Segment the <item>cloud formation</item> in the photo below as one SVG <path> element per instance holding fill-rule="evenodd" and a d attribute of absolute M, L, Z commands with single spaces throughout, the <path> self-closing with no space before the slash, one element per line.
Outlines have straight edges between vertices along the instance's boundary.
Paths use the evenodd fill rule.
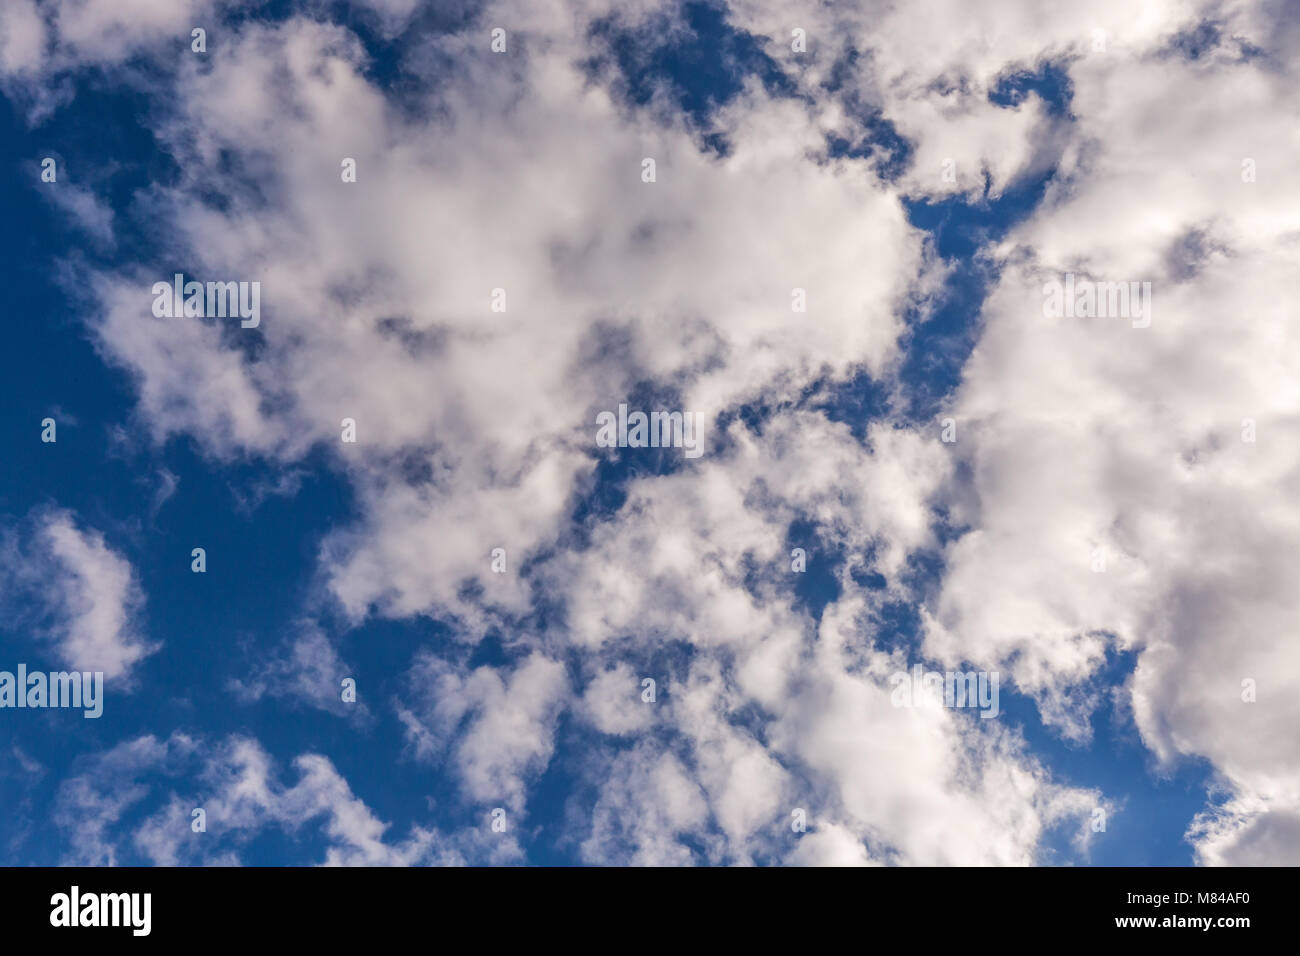
<path fill-rule="evenodd" d="M 675 4 L 496 3 L 456 26 L 432 28 L 415 2 L 364 3 L 402 52 L 400 88 L 379 78 L 360 35 L 311 15 L 221 20 L 223 5 L 66 2 L 40 10 L 20 2 L 7 9 L 0 67 L 9 88 L 28 91 L 66 72 L 171 52 L 151 130 L 178 170 L 135 197 L 170 255 L 108 269 L 81 265 L 98 305 L 84 320 L 101 357 L 131 376 L 140 423 L 157 445 L 185 435 L 216 461 L 257 459 L 292 474 L 320 450 L 355 492 L 357 520 L 326 535 L 316 559 L 320 589 L 346 626 L 433 617 L 454 636 L 419 649 L 392 704 L 416 761 L 447 769 L 467 806 L 499 805 L 528 820 L 531 794 L 559 751 L 577 749 L 583 787 L 568 803 L 569 842 L 590 862 L 1021 864 L 1045 861 L 1050 832 L 1079 832 L 1108 795 L 1057 781 L 1015 729 L 946 710 L 893 707 L 887 677 L 918 659 L 1003 672 L 1055 734 L 1086 746 L 1108 654 L 1133 652 L 1137 668 L 1118 691 L 1157 764 L 1204 757 L 1231 799 L 1197 818 L 1189 833 L 1202 863 L 1293 861 L 1300 852 L 1300 667 L 1288 637 L 1299 548 L 1291 294 L 1300 254 L 1293 158 L 1298 45 L 1277 4 L 959 3 L 821 5 L 792 23 L 785 4 L 740 0 L 727 9 L 729 29 L 748 31 L 784 82 L 744 72 L 701 124 L 668 81 L 634 96 L 607 38 L 622 31 L 646 47 L 689 33 Z M 1000 237 L 976 236 L 989 284 L 959 386 L 943 403 L 957 439 L 907 415 L 907 373 L 938 291 L 958 267 L 907 214 L 921 200 L 982 209 L 1028 184 L 1043 192 Z M 423 829 L 396 846 L 323 755 L 297 758 L 298 783 L 279 784 L 260 745 L 238 738 L 207 766 L 233 766 L 237 782 L 210 798 L 233 833 L 316 818 L 331 842 L 324 862 L 450 860 Z M 41 527 L 40 545 L 67 575 L 69 618 L 53 632 L 65 654 L 126 673 L 148 648 L 130 625 L 139 602 L 127 564 L 64 515 Z M 707 454 L 696 462 L 595 448 L 595 415 L 631 400 L 703 413 Z M 149 287 L 183 268 L 207 278 L 261 281 L 264 319 L 254 334 L 214 319 L 152 317 Z M 1104 282 L 1151 282 L 1152 323 L 1044 315 L 1044 284 L 1070 273 Z M 322 704 L 338 658 L 329 636 L 312 631 L 271 666 L 275 685 Z M 64 802 L 92 809 L 88 844 L 105 859 L 104 829 L 138 793 L 73 781 Z M 128 774 L 193 756 L 188 738 L 136 740 L 102 762 Z M 174 831 L 186 804 L 173 801 L 136 832 L 136 848 L 154 861 L 186 859 Z M 176 55 L 200 13 L 223 28 L 208 58 Z M 838 403 L 866 383 L 884 396 L 880 413 L 852 424 Z M 830 568 L 818 602 L 790 563 L 797 546 Z M 118 223 L 76 193 L 61 205 L 104 238 Z M 921 622 L 910 647 L 886 623 L 901 605 Z M 245 696 L 263 698 L 271 684 L 250 675 Z M 488 45 L 495 24 L 509 33 L 505 54 Z M 807 55 L 790 49 L 794 28 L 807 31 Z M 470 659 L 489 640 L 502 660 Z"/>
<path fill-rule="evenodd" d="M 137 664 L 160 646 L 146 637 L 142 625 L 144 597 L 131 562 L 108 546 L 100 532 L 80 526 L 76 516 L 67 510 L 47 509 L 33 515 L 22 529 L 10 529 L 0 544 L 0 580 L 5 584 L 5 606 L 49 648 L 62 666 L 79 671 L 102 671 L 107 679 L 130 687 L 132 671 Z"/>

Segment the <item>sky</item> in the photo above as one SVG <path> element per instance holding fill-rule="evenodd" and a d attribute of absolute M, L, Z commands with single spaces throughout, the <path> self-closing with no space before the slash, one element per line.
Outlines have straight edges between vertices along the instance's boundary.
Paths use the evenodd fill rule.
<path fill-rule="evenodd" d="M 5 319 L 0 409 L 0 863 L 7 865 L 1255 865 L 1300 863 L 1300 330 L 1293 299 L 1300 275 L 1300 3 L 1280 2 L 666 2 L 659 0 L 5 0 L 0 12 L 0 309 Z M 102 709 L 14 706 L 3 682 L 18 670 L 102 675 Z M 243 283 L 257 310 L 168 314 L 174 275 L 202 283 Z M 696 424 L 659 447 L 601 438 L 621 407 Z M 995 708 L 900 692 L 916 670 L 996 686 Z"/>

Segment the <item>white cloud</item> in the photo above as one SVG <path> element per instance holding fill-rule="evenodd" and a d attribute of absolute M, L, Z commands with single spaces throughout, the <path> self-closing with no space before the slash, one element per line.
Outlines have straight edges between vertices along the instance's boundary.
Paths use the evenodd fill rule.
<path fill-rule="evenodd" d="M 31 613 L 23 602 L 32 602 L 43 611 L 30 628 L 52 645 L 60 663 L 78 671 L 102 671 L 107 679 L 129 687 L 134 666 L 160 646 L 146 638 L 140 621 L 145 599 L 136 574 L 129 561 L 109 547 L 100 532 L 80 527 L 73 513 L 65 510 L 46 510 L 32 514 L 30 533 L 22 540 L 12 532 L 4 542 L 2 567 L 11 614 Z"/>
<path fill-rule="evenodd" d="M 460 615 L 481 630 L 483 608 L 460 597 L 465 582 L 477 582 L 501 608 L 517 613 L 528 605 L 527 591 L 488 573 L 490 548 L 505 546 L 515 566 L 561 534 L 575 489 L 591 473 L 595 411 L 616 407 L 640 379 L 677 384 L 683 405 L 706 415 L 774 386 L 790 392 L 819 375 L 885 367 L 900 327 L 894 313 L 921 250 L 897 204 L 849 165 L 808 163 L 806 151 L 820 148 L 821 133 L 799 104 L 754 96 L 732 112 L 734 155 L 723 161 L 700 154 L 687 129 L 624 116 L 561 55 L 497 62 L 470 49 L 471 35 L 445 40 L 465 62 L 460 82 L 437 89 L 448 119 L 415 125 L 399 117 L 358 74 L 359 50 L 340 29 L 295 20 L 283 27 L 249 27 L 206 72 L 190 72 L 180 87 L 181 121 L 163 132 L 189 168 L 210 179 L 217 156 L 234 150 L 276 198 L 272 209 L 241 197 L 225 213 L 197 203 L 185 182 L 154 197 L 210 272 L 262 281 L 266 350 L 248 363 L 206 325 L 154 319 L 141 308 L 150 274 L 103 280 L 107 315 L 93 322 L 104 354 L 131 370 L 138 383 L 142 409 L 157 438 L 179 430 L 195 433 L 218 455 L 252 450 L 294 461 L 314 442 L 334 448 L 357 484 L 365 523 L 334 538 L 325 555 L 333 590 L 356 619 L 372 608 L 397 616 L 432 610 Z M 339 422 L 349 416 L 359 423 L 356 448 L 339 443 Z M 805 315 L 790 312 L 795 287 L 816 288 Z M 640 183 L 640 159 L 654 153 L 660 182 Z M 391 480 L 398 464 L 426 475 L 416 486 Z M 341 158 L 358 160 L 358 183 L 340 182 Z M 507 314 L 488 311 L 493 288 L 507 290 Z M 840 238 L 830 250 L 818 240 L 830 231 Z M 214 187 L 237 188 L 218 172 Z M 289 148 L 265 151 L 270 137 Z"/>
<path fill-rule="evenodd" d="M 34 70 L 40 66 L 47 39 L 47 29 L 34 0 L 14 0 L 0 7 L 0 74 L 15 73 Z"/>
<path fill-rule="evenodd" d="M 56 189 L 45 190 L 44 194 L 59 207 L 98 244 L 111 245 L 114 240 L 114 215 L 112 209 L 87 188 L 64 183 Z"/>
<path fill-rule="evenodd" d="M 643 697 L 642 679 L 625 663 L 620 663 L 599 673 L 589 682 L 584 690 L 581 707 L 583 713 L 593 726 L 602 733 L 616 735 L 631 735 L 647 729 L 653 722 L 654 710 Z"/>
<path fill-rule="evenodd" d="M 317 828 L 327 843 L 321 865 L 456 865 L 466 859 L 445 835 L 416 826 L 404 840 L 384 841 L 388 827 L 360 800 L 326 757 L 303 753 L 292 762 L 298 778 L 291 786 L 282 782 L 275 762 L 256 740 L 238 735 L 212 741 L 177 733 L 164 741 L 151 735 L 126 741 L 82 761 L 77 773 L 60 784 L 54 819 L 64 829 L 71 849 L 65 862 L 76 865 L 117 865 L 138 854 L 154 865 L 238 865 L 246 843 L 267 829 L 295 834 L 307 827 Z M 454 838 L 462 846 L 471 848 L 484 841 L 472 833 Z M 205 830 L 194 832 L 192 809 L 203 808 Z M 141 822 L 125 823 L 142 809 L 150 812 Z"/>
<path fill-rule="evenodd" d="M 1022 864 L 1039 860 L 1044 833 L 1081 817 L 1104 796 L 1055 783 L 1014 735 L 950 713 L 893 709 L 884 678 L 905 662 L 875 644 L 882 601 L 922 601 L 904 579 L 910 557 L 936 545 L 934 504 L 970 529 L 947 548 L 943 582 L 926 609 L 928 656 L 1005 670 L 1064 735 L 1085 739 L 1095 675 L 1109 647 L 1140 652 L 1129 695 L 1144 741 L 1161 760 L 1207 756 L 1235 798 L 1195 829 L 1202 860 L 1265 859 L 1263 834 L 1284 834 L 1297 807 L 1299 674 L 1285 635 L 1295 615 L 1295 372 L 1287 304 L 1296 269 L 1294 130 L 1275 117 L 1296 105 L 1296 56 L 1269 5 L 989 3 L 843 4 L 807 10 L 812 55 L 790 68 L 814 92 L 850 44 L 862 51 L 837 102 L 772 98 L 752 82 L 715 117 L 731 148 L 724 157 L 701 151 L 695 131 L 665 107 L 629 111 L 576 65 L 592 53 L 584 29 L 608 4 L 492 4 L 488 16 L 511 26 L 517 55 L 494 57 L 482 28 L 428 38 L 423 52 L 458 64 L 402 110 L 364 79 L 362 47 L 346 30 L 305 20 L 241 26 L 222 37 L 222 56 L 180 65 L 173 118 L 156 132 L 183 169 L 178 185 L 148 190 L 149 209 L 176 229 L 177 254 L 215 277 L 262 281 L 264 313 L 256 357 L 211 324 L 151 318 L 149 288 L 174 262 L 94 277 L 103 310 L 87 319 L 102 355 L 130 372 L 152 437 L 191 434 L 213 456 L 260 455 L 291 469 L 321 445 L 354 484 L 362 518 L 325 542 L 320 572 L 349 619 L 426 614 L 456 623 L 466 641 L 501 627 L 525 654 L 510 668 L 467 668 L 422 654 L 400 710 L 418 756 L 451 760 L 466 798 L 520 809 L 554 750 L 557 719 L 574 698 L 563 660 L 582 658 L 582 714 L 596 730 L 636 740 L 589 754 L 598 794 L 580 852 L 588 859 Z M 1002 271 L 982 313 L 983 332 L 951 407 L 960 435 L 954 448 L 898 419 L 872 423 L 864 443 L 820 413 L 792 408 L 807 389 L 863 372 L 888 383 L 899 364 L 903 305 L 941 271 L 902 212 L 901 194 L 1001 191 L 1054 163 L 1059 171 L 1041 206 L 988 254 Z M 593 417 L 647 382 L 707 416 L 709 454 L 667 475 L 629 478 L 627 503 L 573 540 L 570 518 L 595 469 Z M 247 795 L 232 796 L 234 808 L 301 804 L 324 816 L 347 860 L 385 858 L 379 826 L 316 761 L 299 766 L 305 782 L 277 792 L 246 748 Z M 1156 288 L 1153 326 L 1042 317 L 1042 282 L 1067 270 Z M 843 594 L 816 620 L 793 594 L 786 534 L 795 519 L 809 520 L 846 561 L 833 572 Z M 900 129 L 915 151 L 898 184 L 882 181 L 878 163 L 824 158 L 827 133 L 861 132 L 854 102 Z M 1009 110 L 987 101 L 1000 77 L 1052 61 L 1069 74 L 1073 120 L 1054 118 L 1036 96 Z M 99 63 L 178 27 L 165 17 L 137 38 L 96 5 L 103 46 L 58 20 L 60 54 Z M 1173 36 L 1209 10 L 1269 56 L 1243 59 L 1231 45 L 1193 63 L 1169 51 Z M 669 643 L 690 649 L 649 719 L 632 709 L 638 658 Z M 734 21 L 785 42 L 789 15 L 767 2 L 740 2 Z M 716 416 L 760 397 L 775 411 L 759 435 Z M 564 606 L 564 622 L 541 630 L 517 627 L 536 607 L 538 589 Z M 791 842 L 789 811 L 809 809 L 809 840 Z M 882 594 L 859 587 L 855 570 L 883 575 Z M 195 197 L 198 182 L 229 199 L 218 208 Z M 507 549 L 509 573 L 491 573 L 491 548 Z M 338 441 L 342 418 L 357 420 L 357 445 Z M 647 2 L 618 14 L 631 23 L 659 8 Z M 791 312 L 793 288 L 808 290 L 809 312 Z M 657 183 L 639 181 L 644 156 L 657 160 Z M 945 185 L 938 164 L 951 156 L 961 179 Z M 1240 700 L 1244 677 L 1259 680 L 1259 701 Z M 1257 421 L 1259 441 L 1240 442 L 1241 419 Z M 80 564 L 110 565 L 82 540 Z M 492 289 L 506 289 L 507 312 L 489 311 Z M 357 160 L 356 184 L 339 179 L 344 157 Z M 1244 158 L 1257 162 L 1258 181 L 1241 181 Z M 106 633 L 106 610 L 84 632 Z"/>
<path fill-rule="evenodd" d="M 420 655 L 411 673 L 413 706 L 399 710 L 418 758 L 436 760 L 449 751 L 466 798 L 519 811 L 525 806 L 527 788 L 545 767 L 554 748 L 555 724 L 568 690 L 564 666 L 540 655 L 531 655 L 510 671 L 484 666 L 468 671 L 429 654 Z"/>
<path fill-rule="evenodd" d="M 49 583 L 65 616 L 52 630 L 64 663 L 80 670 L 103 671 L 108 679 L 125 676 L 136 663 L 155 649 L 138 630 L 137 618 L 144 600 L 130 562 L 108 548 L 99 532 L 80 530 L 67 512 L 51 514 L 40 529 L 41 538 L 57 567 Z"/>
<path fill-rule="evenodd" d="M 693 781 L 680 760 L 668 753 L 658 753 L 649 745 L 643 745 L 616 758 L 606 771 L 606 780 L 592 814 L 591 833 L 579 848 L 583 858 L 590 862 L 656 866 L 689 864 L 692 853 L 678 838 L 699 830 L 707 821 L 707 806 L 697 783 Z"/>
<path fill-rule="evenodd" d="M 266 698 L 288 698 L 298 700 L 339 716 L 349 716 L 365 723 L 372 715 L 361 694 L 355 701 L 344 702 L 342 681 L 347 678 L 356 678 L 322 628 L 316 622 L 304 620 L 296 625 L 295 630 L 275 652 L 259 659 L 251 668 L 252 674 L 246 679 L 234 678 L 230 686 L 239 699 L 248 703 Z"/>
<path fill-rule="evenodd" d="M 1059 176 L 1041 207 L 996 250 L 1004 271 L 984 310 L 986 328 L 952 409 L 963 430 L 955 450 L 973 469 L 975 499 L 963 518 L 975 528 L 953 545 L 926 649 L 939 657 L 1007 667 L 1021 686 L 1041 699 L 1045 716 L 1074 736 L 1083 736 L 1094 695 L 1070 692 L 1097 671 L 1109 646 L 1140 652 L 1129 690 L 1141 737 L 1164 765 L 1195 755 L 1208 758 L 1233 798 L 1227 810 L 1204 816 L 1192 830 L 1202 862 L 1290 860 L 1286 821 L 1300 809 L 1300 746 L 1291 730 L 1300 720 L 1300 668 L 1288 633 L 1296 612 L 1297 486 L 1295 320 L 1287 305 L 1300 261 L 1300 234 L 1284 212 L 1300 203 L 1294 178 L 1279 174 L 1294 153 L 1294 137 L 1276 117 L 1296 108 L 1294 52 L 1276 46 L 1265 11 L 1224 7 L 1223 45 L 1196 61 L 1170 53 L 1167 32 L 1073 66 L 1075 122 Z M 1154 290 L 1151 328 L 1133 328 L 1129 320 L 1044 318 L 1042 283 L 1069 271 L 1109 281 L 1150 281 Z M 1276 53 L 1243 59 L 1239 40 Z M 1258 702 L 1243 701 L 1242 680 L 1258 681 Z M 1258 180 L 1243 180 L 1244 159 L 1255 162 Z M 1091 569 L 1096 551 L 1108 557 L 1103 574 Z M 1276 837 L 1271 857 L 1260 833 Z M 1246 418 L 1259 436 L 1248 442 Z"/>

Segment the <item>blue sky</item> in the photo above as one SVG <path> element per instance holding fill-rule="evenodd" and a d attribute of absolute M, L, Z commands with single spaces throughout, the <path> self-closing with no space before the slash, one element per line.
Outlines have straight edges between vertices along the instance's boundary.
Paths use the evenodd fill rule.
<path fill-rule="evenodd" d="M 1210 568 L 1166 560 L 1200 546 L 1206 509 L 1252 494 L 1262 527 L 1289 527 L 1252 475 L 1293 475 L 1285 450 L 1172 487 L 1165 462 L 1130 451 L 1158 426 L 1201 449 L 1231 447 L 1241 415 L 1286 421 L 1251 381 L 1274 340 L 1250 337 L 1218 375 L 1209 367 L 1225 346 L 1173 322 L 1185 338 L 1124 341 L 1105 329 L 1019 335 L 1044 270 L 1168 283 L 1167 316 L 1233 293 L 1224 274 L 1265 284 L 1294 264 L 1294 243 L 1263 253 L 1242 236 L 1285 228 L 1267 216 L 1289 185 L 1258 205 L 1227 200 L 1241 156 L 1277 150 L 1261 85 L 1297 69 L 1266 12 L 1172 5 L 1151 24 L 1099 7 L 1112 44 L 1100 53 L 1092 23 L 1036 24 L 1010 49 L 984 13 L 944 27 L 962 41 L 922 52 L 926 17 L 895 12 L 874 30 L 868 8 L 807 17 L 810 53 L 793 53 L 785 10 L 696 3 L 637 8 L 416 3 L 189 3 L 114 23 L 111 4 L 90 0 L 103 39 L 78 33 L 66 0 L 0 18 L 0 157 L 6 339 L 0 482 L 0 669 L 108 671 L 103 718 L 62 710 L 0 710 L 0 861 L 25 864 L 612 863 L 1181 865 L 1287 859 L 1294 850 L 1295 750 L 1241 743 L 1290 724 L 1296 657 L 1266 625 L 1289 598 L 1232 576 L 1285 544 L 1251 524 Z M 1095 212 L 1185 145 L 1167 124 L 1134 146 L 1125 131 L 1179 99 L 1179 69 L 1259 123 L 1222 145 L 1224 185 L 1193 176 L 1117 225 Z M 1001 717 L 888 711 L 888 673 L 910 665 L 1001 674 Z M 208 317 L 152 324 L 149 285 L 174 274 L 262 281 L 261 326 Z M 618 405 L 704 412 L 709 449 L 698 465 L 675 448 L 597 448 L 588 413 Z M 1105 533 L 1115 590 L 1095 594 L 1059 568 L 1067 548 L 1083 567 Z M 1161 398 L 1199 392 L 1195 375 L 1242 377 L 1214 409 Z M 786 310 L 787 265 L 807 276 L 812 326 L 762 302 Z M 1245 719 L 1237 685 L 1267 661 L 1273 686 Z M 1182 271 L 1145 253 L 1191 236 L 1200 258 Z M 1113 85 L 1169 75 L 1126 114 Z M 509 312 L 465 315 L 497 283 L 509 290 Z M 343 445 L 335 421 L 355 407 L 361 441 Z M 658 182 L 637 181 L 640 156 L 658 156 Z M 357 154 L 358 183 L 339 181 L 339 158 Z M 1079 392 L 1061 405 L 1062 368 L 1073 368 Z M 1063 512 L 1088 530 L 1057 542 Z M 190 50 L 190 26 L 204 24 L 207 50 Z M 1216 273 L 1215 249 L 1248 268 Z M 495 26 L 508 30 L 505 54 L 488 49 Z M 42 158 L 56 159 L 57 182 L 41 182 Z M 508 553 L 505 575 L 489 568 L 495 546 Z M 932 159 L 957 156 L 954 183 Z"/>

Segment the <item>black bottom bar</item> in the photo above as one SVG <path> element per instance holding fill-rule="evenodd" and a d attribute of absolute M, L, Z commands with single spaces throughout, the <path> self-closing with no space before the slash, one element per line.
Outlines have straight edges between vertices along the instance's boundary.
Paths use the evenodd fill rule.
<path fill-rule="evenodd" d="M 1107 938 L 1184 945 L 1192 939 L 1228 946 L 1285 932 L 1291 923 L 1295 869 L 1212 870 L 1179 868 L 1045 869 L 692 870 L 510 869 L 133 869 L 35 868 L 0 870 L 0 912 L 6 941 L 91 941 L 212 943 L 266 941 L 331 945 L 378 940 L 430 929 L 450 947 L 456 938 L 538 945 L 566 941 L 614 947 L 638 941 L 667 946 L 699 944 L 701 936 L 730 944 L 750 938 L 769 944 L 786 935 L 830 943 L 833 932 L 867 944 L 898 938 L 961 941 L 964 946 L 1020 938 L 1026 942 Z"/>

